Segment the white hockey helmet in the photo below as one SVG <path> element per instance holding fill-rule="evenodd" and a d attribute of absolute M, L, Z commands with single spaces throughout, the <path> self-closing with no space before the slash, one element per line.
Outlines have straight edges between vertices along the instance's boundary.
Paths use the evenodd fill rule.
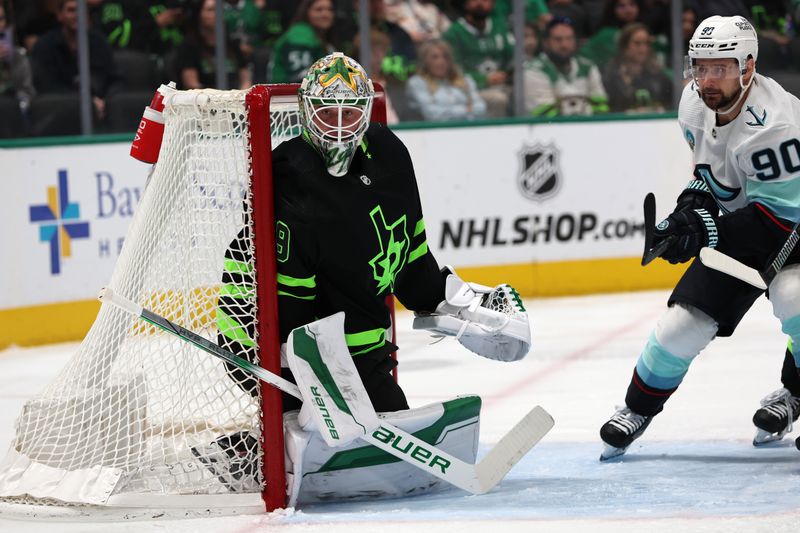
<path fill-rule="evenodd" d="M 746 72 L 746 61 L 751 56 L 755 62 L 758 55 L 758 42 L 756 32 L 752 24 L 745 18 L 741 16 L 713 16 L 705 19 L 698 25 L 689 43 L 688 56 L 689 62 L 688 67 L 693 67 L 695 59 L 732 58 L 738 60 L 739 70 L 739 77 Z"/>
<path fill-rule="evenodd" d="M 374 87 L 362 66 L 356 61 L 340 52 L 336 52 L 319 59 L 309 69 L 298 90 L 299 114 L 305 137 L 317 150 L 323 158 L 328 172 L 334 176 L 341 176 L 347 173 L 354 156 L 368 127 L 374 95 Z"/>

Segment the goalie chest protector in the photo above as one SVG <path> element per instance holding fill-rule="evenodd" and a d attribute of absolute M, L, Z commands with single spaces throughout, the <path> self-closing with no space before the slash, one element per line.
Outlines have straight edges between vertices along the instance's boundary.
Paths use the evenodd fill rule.
<path fill-rule="evenodd" d="M 402 142 L 385 126 L 373 122 L 369 128 L 347 174 L 338 178 L 328 174 L 321 157 L 302 135 L 285 142 L 272 153 L 275 194 L 276 232 L 282 339 L 286 338 L 290 330 L 320 317 L 344 310 L 346 316 L 345 331 L 351 335 L 384 330 L 391 325 L 384 299 L 388 293 L 395 292 L 407 307 L 413 308 L 420 304 L 434 306 L 444 297 L 444 282 L 435 261 L 427 249 L 420 198 L 410 156 Z M 368 335 L 347 343 L 353 355 L 378 347 L 376 338 Z M 405 283 L 406 277 L 414 282 Z"/>

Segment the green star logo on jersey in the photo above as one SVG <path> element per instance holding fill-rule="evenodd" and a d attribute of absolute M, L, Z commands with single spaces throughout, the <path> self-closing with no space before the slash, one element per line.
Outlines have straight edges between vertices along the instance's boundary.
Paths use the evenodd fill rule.
<path fill-rule="evenodd" d="M 405 214 L 388 226 L 380 206 L 376 206 L 370 213 L 377 235 L 381 252 L 368 262 L 373 269 L 374 278 L 378 283 L 378 294 L 382 293 L 387 289 L 393 289 L 396 276 L 405 265 L 410 240 L 407 233 Z"/>

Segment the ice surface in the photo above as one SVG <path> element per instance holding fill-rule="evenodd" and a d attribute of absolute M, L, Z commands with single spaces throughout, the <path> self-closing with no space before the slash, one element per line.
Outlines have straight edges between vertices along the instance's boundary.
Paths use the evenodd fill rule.
<path fill-rule="evenodd" d="M 0 531 L 117 532 L 221 532 L 244 533 L 260 531 L 317 532 L 473 532 L 585 531 L 590 532 L 695 531 L 800 532 L 800 454 L 789 437 L 775 446 L 756 449 L 750 444 L 755 431 L 750 420 L 760 398 L 780 386 L 778 379 L 786 341 L 766 299 L 759 300 L 731 339 L 717 339 L 695 361 L 682 386 L 643 436 L 621 460 L 599 464 L 599 427 L 621 402 L 638 354 L 665 305 L 667 293 L 660 291 L 573 298 L 526 300 L 533 327 L 533 350 L 526 360 L 515 363 L 502 363 L 481 359 L 450 340 L 431 345 L 426 333 L 410 331 L 411 315 L 400 313 L 400 379 L 414 407 L 472 392 L 482 395 L 481 441 L 484 452 L 536 403 L 554 415 L 556 426 L 491 494 L 476 497 L 453 489 L 438 494 L 399 500 L 317 505 L 265 515 L 120 523 L 57 523 L 10 520 L 0 515 Z M 13 436 L 13 423 L 25 399 L 47 384 L 73 351 L 74 343 L 26 349 L 12 348 L 0 353 L 0 449 L 3 453 Z"/>

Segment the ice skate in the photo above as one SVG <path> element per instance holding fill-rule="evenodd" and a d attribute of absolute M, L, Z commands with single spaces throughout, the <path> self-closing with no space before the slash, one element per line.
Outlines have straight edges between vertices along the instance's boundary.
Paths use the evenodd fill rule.
<path fill-rule="evenodd" d="M 637 414 L 626 407 L 616 411 L 616 413 L 601 427 L 600 435 L 605 445 L 599 460 L 604 461 L 623 455 L 632 442 L 643 434 L 645 430 L 652 420 L 652 416 L 646 416 Z"/>
<path fill-rule="evenodd" d="M 753 417 L 753 422 L 757 429 L 757 433 L 753 441 L 753 446 L 760 446 L 780 440 L 792 430 L 793 422 L 797 420 L 800 415 L 800 396 L 793 396 L 790 391 L 785 388 L 781 388 L 768 395 L 761 400 L 761 408 L 756 411 Z"/>
<path fill-rule="evenodd" d="M 248 433 L 237 433 L 221 437 L 206 446 L 198 446 L 191 449 L 192 453 L 232 492 L 239 492 L 259 490 L 260 486 L 257 455 L 256 439 Z"/>

